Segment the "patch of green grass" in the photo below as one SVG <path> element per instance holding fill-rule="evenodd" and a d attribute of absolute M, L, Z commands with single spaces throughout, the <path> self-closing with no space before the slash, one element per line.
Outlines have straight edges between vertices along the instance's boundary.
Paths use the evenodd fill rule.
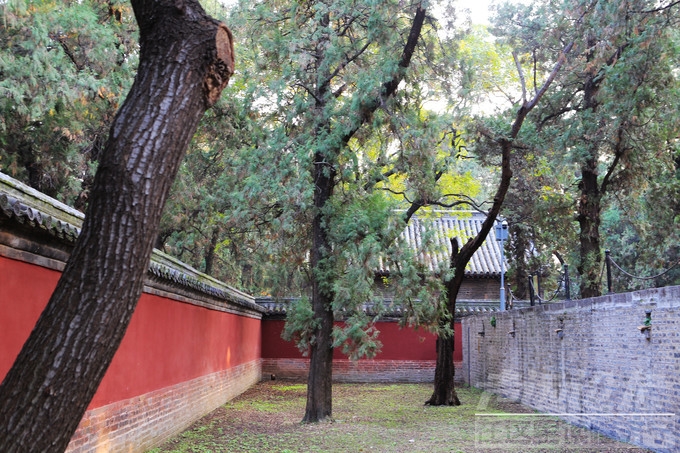
<path fill-rule="evenodd" d="M 333 384 L 333 421 L 311 424 L 301 424 L 306 402 L 306 386 L 302 384 L 283 384 L 269 382 L 258 384 L 239 397 L 198 422 L 189 430 L 152 452 L 157 453 L 200 453 L 204 452 L 219 453 L 234 452 L 245 453 L 388 452 L 456 452 L 461 453 L 484 452 L 553 452 L 618 451 L 624 445 L 627 453 L 644 452 L 599 436 L 587 430 L 571 426 L 551 417 L 521 417 L 534 412 L 517 404 L 475 389 L 461 388 L 456 390 L 463 405 L 456 407 L 440 407 L 424 406 L 432 391 L 431 385 L 409 384 Z M 581 448 L 598 446 L 592 450 Z"/>
<path fill-rule="evenodd" d="M 295 384 L 291 385 L 272 385 L 272 389 L 284 392 L 295 391 L 299 391 L 306 392 L 306 388 L 307 388 L 306 384 Z"/>

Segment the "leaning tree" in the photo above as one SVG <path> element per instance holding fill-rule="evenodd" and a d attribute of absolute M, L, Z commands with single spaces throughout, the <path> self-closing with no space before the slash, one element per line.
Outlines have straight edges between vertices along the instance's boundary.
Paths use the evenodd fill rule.
<path fill-rule="evenodd" d="M 526 52 L 538 41 L 532 42 L 514 42 L 516 47 L 512 55 L 516 65 L 521 89 L 521 95 L 509 131 L 498 128 L 493 130 L 484 126 L 478 128 L 480 133 L 490 145 L 501 152 L 501 168 L 500 179 L 490 207 L 478 233 L 460 247 L 454 239 L 452 242 L 452 253 L 450 259 L 450 267 L 453 273 L 446 282 L 447 311 L 448 315 L 440 320 L 440 333 L 437 338 L 436 349 L 437 356 L 435 370 L 434 390 L 426 405 L 461 405 L 455 390 L 454 379 L 455 370 L 453 360 L 454 338 L 452 334 L 457 295 L 462 285 L 466 267 L 475 252 L 479 249 L 494 225 L 509 189 L 513 173 L 511 166 L 511 158 L 515 150 L 519 145 L 519 136 L 528 115 L 539 103 L 557 77 L 574 45 L 573 41 L 568 42 L 554 56 L 552 67 L 545 65 L 540 66 L 538 61 L 534 60 L 536 52 Z M 525 76 L 526 65 L 533 66 L 534 76 L 529 82 Z M 543 83 L 539 85 L 538 80 L 539 68 L 547 74 Z M 581 10 L 575 20 L 580 21 L 585 13 Z M 529 96 L 531 89 L 534 93 Z"/>
<path fill-rule="evenodd" d="M 204 112 L 216 102 L 234 70 L 232 38 L 227 26 L 208 16 L 196 0 L 174 2 L 165 0 L 147 1 L 132 0 L 132 5 L 139 28 L 140 60 L 134 84 L 114 120 L 100 160 L 81 233 L 52 297 L 0 387 L 0 444 L 5 452 L 43 451 L 56 452 L 64 450 L 96 390 L 123 337 L 141 293 L 162 209 L 182 156 Z"/>

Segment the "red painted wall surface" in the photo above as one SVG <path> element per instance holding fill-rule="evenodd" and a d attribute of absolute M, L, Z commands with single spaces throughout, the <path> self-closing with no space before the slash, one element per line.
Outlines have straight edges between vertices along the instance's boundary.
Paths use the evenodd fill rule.
<path fill-rule="evenodd" d="M 381 352 L 374 359 L 379 360 L 436 360 L 436 336 L 422 329 L 418 330 L 408 327 L 402 328 L 395 322 L 378 322 L 375 327 L 380 331 L 378 339 L 382 342 Z M 281 334 L 285 320 L 262 320 L 262 359 L 281 358 L 303 358 L 302 354 L 293 343 L 282 339 Z M 459 322 L 455 323 L 454 352 L 454 362 L 462 361 L 463 357 L 462 344 L 462 329 Z M 334 359 L 347 359 L 337 348 L 334 352 Z"/>
<path fill-rule="evenodd" d="M 260 358 L 261 322 L 257 319 L 212 310 L 149 294 L 143 294 L 136 309 L 127 332 L 89 408 L 98 407 L 249 362 Z M 59 272 L 0 256 L 0 378 L 5 376 L 51 295 L 59 277 Z"/>
<path fill-rule="evenodd" d="M 53 291 L 60 276 L 59 272 L 0 256 L 0 377 L 4 378 L 29 335 Z"/>

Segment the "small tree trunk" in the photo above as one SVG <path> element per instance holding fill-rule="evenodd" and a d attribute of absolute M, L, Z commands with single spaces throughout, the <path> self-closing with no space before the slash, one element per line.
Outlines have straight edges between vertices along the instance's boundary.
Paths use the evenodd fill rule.
<path fill-rule="evenodd" d="M 213 275 L 216 252 L 217 245 L 219 241 L 219 235 L 220 231 L 218 227 L 214 227 L 211 238 L 210 242 L 206 248 L 205 253 L 205 273 L 209 275 Z"/>
<path fill-rule="evenodd" d="M 140 29 L 140 64 L 133 87 L 116 117 L 95 178 L 89 205 L 80 235 L 64 271 L 49 302 L 0 388 L 0 445 L 3 452 L 59 452 L 64 451 L 105 373 L 124 335 L 141 293 L 163 206 L 182 157 L 205 110 L 215 102 L 234 70 L 231 35 L 227 28 L 208 17 L 196 0 L 146 2 L 133 0 L 133 6 Z"/>
<path fill-rule="evenodd" d="M 530 245 L 526 233 L 523 228 L 513 223 L 510 218 L 510 230 L 512 241 L 512 261 L 515 267 L 515 290 L 514 295 L 517 299 L 524 300 L 528 299 L 528 286 L 527 282 L 529 274 L 528 269 L 528 264 L 525 251 L 530 249 Z"/>

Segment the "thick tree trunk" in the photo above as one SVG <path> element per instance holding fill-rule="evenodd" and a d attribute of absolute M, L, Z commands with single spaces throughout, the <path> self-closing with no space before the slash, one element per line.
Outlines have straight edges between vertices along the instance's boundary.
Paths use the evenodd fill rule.
<path fill-rule="evenodd" d="M 332 366 L 333 350 L 332 343 L 333 313 L 330 308 L 316 311 L 318 307 L 315 307 L 315 318 L 320 324 L 314 335 L 314 343 L 310 348 L 310 367 L 308 377 L 307 396 L 305 414 L 302 422 L 307 423 L 313 423 L 329 419 L 332 415 Z M 330 299 L 321 295 L 319 297 L 326 306 L 330 306 Z"/>
<path fill-rule="evenodd" d="M 202 115 L 217 99 L 233 71 L 232 37 L 226 27 L 208 17 L 196 0 L 146 2 L 133 0 L 133 6 L 140 29 L 140 64 L 133 87 L 115 119 L 97 172 L 81 234 L 51 299 L 0 388 L 0 444 L 3 452 L 59 452 L 64 451 L 121 342 L 140 295 L 162 209 L 180 161 Z"/>
<path fill-rule="evenodd" d="M 578 205 L 579 241 L 579 262 L 577 269 L 581 277 L 580 286 L 580 294 L 581 298 L 595 297 L 601 295 L 600 284 L 600 272 L 602 263 L 600 239 L 600 223 L 601 199 L 598 182 L 598 177 L 595 159 L 590 159 L 581 168 L 582 176 L 579 186 L 581 194 Z"/>
<path fill-rule="evenodd" d="M 450 319 L 441 321 L 449 323 L 452 334 L 447 336 L 439 335 L 436 342 L 436 351 L 437 357 L 436 362 L 433 394 L 425 404 L 430 405 L 461 405 L 455 390 L 455 372 L 453 356 L 455 343 L 454 339 L 455 311 L 457 296 L 463 281 L 464 270 L 468 260 L 461 266 L 461 259 L 457 238 L 451 239 L 452 251 L 450 259 L 450 266 L 455 272 L 453 277 L 446 283 L 447 293 L 447 309 L 451 315 Z"/>
<path fill-rule="evenodd" d="M 461 404 L 456 392 L 454 383 L 455 373 L 453 358 L 454 346 L 454 335 L 446 337 L 439 336 L 436 341 L 437 362 L 436 363 L 434 392 L 426 404 L 431 405 L 442 405 L 457 406 Z"/>
<path fill-rule="evenodd" d="M 331 198 L 335 183 L 335 171 L 332 165 L 327 164 L 324 154 L 319 152 L 315 154 L 314 179 L 316 183 L 314 197 L 314 205 L 318 209 L 313 221 L 312 236 L 311 264 L 314 271 L 312 300 L 314 317 L 318 325 L 313 334 L 314 338 L 310 346 L 310 367 L 308 377 L 307 400 L 303 422 L 319 422 L 332 416 L 332 361 L 333 357 L 332 334 L 334 317 L 332 307 L 333 296 L 330 288 L 332 284 L 329 266 L 327 259 L 331 249 L 331 245 L 324 224 L 322 209 Z"/>

